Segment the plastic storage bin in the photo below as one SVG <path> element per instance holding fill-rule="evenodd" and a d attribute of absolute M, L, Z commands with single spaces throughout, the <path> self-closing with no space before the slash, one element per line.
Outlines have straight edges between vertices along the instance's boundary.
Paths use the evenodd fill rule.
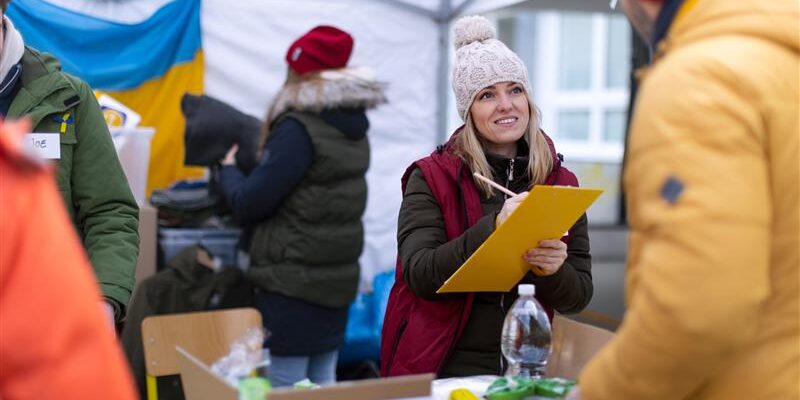
<path fill-rule="evenodd" d="M 223 265 L 228 266 L 237 266 L 236 260 L 237 254 L 237 245 L 240 235 L 241 230 L 232 228 L 228 229 L 204 229 L 194 228 L 190 229 L 182 228 L 159 228 L 159 243 L 163 253 L 163 260 L 167 263 L 183 249 L 189 246 L 200 244 L 210 251 L 214 256 L 222 259 Z"/>

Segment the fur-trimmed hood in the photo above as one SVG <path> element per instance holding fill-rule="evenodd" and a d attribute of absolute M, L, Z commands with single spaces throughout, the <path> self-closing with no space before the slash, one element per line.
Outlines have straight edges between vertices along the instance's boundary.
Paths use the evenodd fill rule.
<path fill-rule="evenodd" d="M 287 82 L 274 99 L 271 111 L 271 115 L 276 117 L 287 110 L 305 111 L 318 113 L 324 110 L 343 108 L 350 109 L 370 109 L 387 102 L 384 92 L 384 84 L 375 81 L 370 71 L 363 68 L 347 68 L 343 69 L 323 71 L 310 77 L 305 77 L 295 82 Z"/>

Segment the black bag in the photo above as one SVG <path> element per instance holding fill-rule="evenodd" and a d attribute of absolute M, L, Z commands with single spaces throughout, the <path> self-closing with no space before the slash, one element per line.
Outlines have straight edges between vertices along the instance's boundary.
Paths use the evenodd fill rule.
<path fill-rule="evenodd" d="M 181 108 L 186 120 L 186 125 L 184 135 L 185 153 L 184 164 L 195 166 L 213 166 L 224 157 L 233 144 L 237 144 L 239 148 L 236 158 L 238 168 L 247 174 L 257 165 L 256 150 L 261 124 L 259 119 L 243 113 L 224 102 L 205 95 L 194 95 L 187 93 L 181 99 Z"/>

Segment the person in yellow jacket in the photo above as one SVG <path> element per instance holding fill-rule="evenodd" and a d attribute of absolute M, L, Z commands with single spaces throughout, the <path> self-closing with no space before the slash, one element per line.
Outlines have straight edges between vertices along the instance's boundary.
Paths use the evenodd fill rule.
<path fill-rule="evenodd" d="M 569 395 L 574 399 L 749 399 L 800 399 L 800 103 L 800 2 L 795 0 L 621 0 L 624 9 L 641 35 L 652 40 L 654 53 L 652 65 L 644 75 L 633 116 L 624 179 L 631 231 L 626 286 L 627 314 L 614 339 L 585 368 L 579 378 L 580 388 Z"/>

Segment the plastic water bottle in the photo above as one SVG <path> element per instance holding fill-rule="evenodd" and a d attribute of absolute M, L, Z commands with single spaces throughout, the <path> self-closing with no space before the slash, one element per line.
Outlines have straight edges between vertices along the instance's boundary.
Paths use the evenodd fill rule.
<path fill-rule="evenodd" d="M 542 307 L 534 297 L 535 287 L 531 284 L 521 284 L 518 288 L 519 297 L 513 304 L 506 316 L 503 327 L 501 339 L 501 349 L 504 356 L 509 361 L 509 371 L 519 371 L 518 376 L 534 378 L 542 377 L 551 350 L 551 326 L 547 315 Z"/>

